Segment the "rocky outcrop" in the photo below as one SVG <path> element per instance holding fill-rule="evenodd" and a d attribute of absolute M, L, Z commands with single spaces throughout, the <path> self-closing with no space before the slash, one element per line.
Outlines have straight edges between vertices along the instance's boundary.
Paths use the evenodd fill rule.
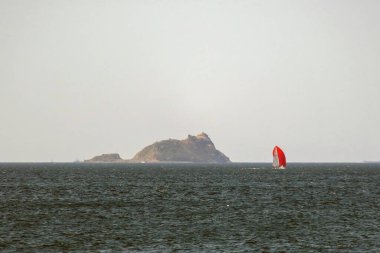
<path fill-rule="evenodd" d="M 96 156 L 91 159 L 83 161 L 85 162 L 121 162 L 125 161 L 120 157 L 120 155 L 116 153 L 113 153 L 109 154 L 104 154 L 97 156 Z"/>
<path fill-rule="evenodd" d="M 196 136 L 188 135 L 188 138 L 183 140 L 178 140 L 172 139 L 160 141 L 146 147 L 136 154 L 129 162 L 184 162 L 207 163 L 227 163 L 231 160 L 221 152 L 215 148 L 215 146 L 206 133 L 202 133 Z"/>

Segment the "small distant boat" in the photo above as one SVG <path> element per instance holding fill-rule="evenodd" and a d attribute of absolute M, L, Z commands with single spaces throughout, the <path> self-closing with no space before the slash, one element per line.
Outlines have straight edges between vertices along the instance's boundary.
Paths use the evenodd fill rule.
<path fill-rule="evenodd" d="M 273 163 L 272 167 L 275 169 L 286 169 L 286 158 L 284 153 L 280 147 L 276 146 L 275 146 L 272 153 L 273 155 Z"/>

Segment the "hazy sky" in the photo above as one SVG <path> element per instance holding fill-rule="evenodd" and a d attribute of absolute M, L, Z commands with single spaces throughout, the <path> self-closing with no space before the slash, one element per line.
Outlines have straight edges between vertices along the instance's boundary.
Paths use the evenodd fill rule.
<path fill-rule="evenodd" d="M 130 158 L 143 147 L 155 141 L 170 138 L 184 139 L 189 134 L 207 133 L 217 147 L 234 161 L 272 162 L 271 152 L 274 145 L 280 145 L 286 153 L 289 161 L 349 161 L 380 160 L 380 0 L 280 0 L 276 1 L 232 0 L 124 0 L 60 0 L 0 0 L 0 161 L 70 161 L 89 158 L 102 153 L 118 152 L 124 158 Z"/>

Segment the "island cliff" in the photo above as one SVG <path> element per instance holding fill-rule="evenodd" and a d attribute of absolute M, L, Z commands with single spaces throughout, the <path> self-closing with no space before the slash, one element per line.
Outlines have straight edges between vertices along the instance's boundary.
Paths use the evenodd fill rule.
<path fill-rule="evenodd" d="M 187 139 L 181 140 L 172 139 L 156 142 L 144 148 L 140 151 L 130 160 L 124 160 L 117 154 L 104 154 L 85 161 L 83 162 L 124 162 L 139 163 L 144 162 L 148 163 L 161 162 L 177 162 L 200 163 L 227 163 L 231 162 L 229 158 L 221 152 L 215 148 L 215 146 L 207 134 L 202 133 L 195 136 L 189 135 Z"/>
<path fill-rule="evenodd" d="M 188 138 L 183 140 L 178 140 L 172 139 L 160 141 L 146 147 L 136 154 L 130 161 L 133 162 L 184 162 L 207 163 L 227 163 L 231 160 L 221 152 L 215 148 L 213 143 L 206 133 L 202 133 L 196 136 L 188 135 Z"/>

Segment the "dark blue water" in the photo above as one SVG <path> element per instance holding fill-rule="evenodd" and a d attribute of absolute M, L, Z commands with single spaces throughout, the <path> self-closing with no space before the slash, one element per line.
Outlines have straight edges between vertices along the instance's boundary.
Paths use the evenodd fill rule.
<path fill-rule="evenodd" d="M 286 170 L 271 170 L 269 164 L 198 165 L 95 164 L 0 164 L 0 252 L 7 252 L 211 252 L 380 252 L 380 164 L 293 164 Z"/>

